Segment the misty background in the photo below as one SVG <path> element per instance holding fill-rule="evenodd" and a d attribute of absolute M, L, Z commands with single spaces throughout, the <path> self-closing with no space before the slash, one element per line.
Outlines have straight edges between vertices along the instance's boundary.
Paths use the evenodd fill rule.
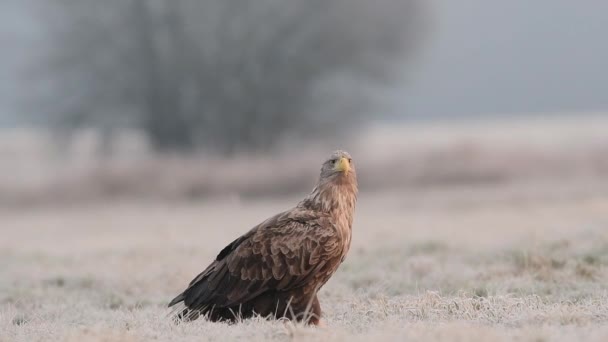
<path fill-rule="evenodd" d="M 182 0 L 28 1 L 4 0 L 0 12 L 0 44 L 3 48 L 0 69 L 0 166 L 7 171 L 0 175 L 0 198 L 12 203 L 127 195 L 195 198 L 221 194 L 248 196 L 290 194 L 308 190 L 322 158 L 337 147 L 351 150 L 360 162 L 363 189 L 509 183 L 518 180 L 581 177 L 604 178 L 608 170 L 606 130 L 608 103 L 606 92 L 608 5 L 605 1 L 538 0 L 534 1 L 362 0 Z M 277 162 L 288 172 L 276 174 Z M 290 163 L 296 150 L 299 163 Z"/>
<path fill-rule="evenodd" d="M 408 81 L 387 92 L 383 110 L 374 111 L 381 117 L 403 118 L 452 117 L 540 113 L 547 114 L 573 114 L 592 111 L 599 112 L 608 109 L 608 98 L 606 94 L 606 72 L 608 61 L 608 45 L 604 42 L 608 29 L 608 3 L 600 0 L 578 2 L 566 0 L 504 1 L 467 0 L 463 1 L 429 0 L 431 25 L 423 49 L 413 65 L 403 64 L 403 69 L 407 71 Z M 25 123 L 31 120 L 32 108 L 23 108 L 22 103 L 36 86 L 23 78 L 32 64 L 41 62 L 46 31 L 44 14 L 33 10 L 36 1 L 3 0 L 0 15 L 0 43 L 3 48 L 0 72 L 0 124 L 7 126 Z"/>

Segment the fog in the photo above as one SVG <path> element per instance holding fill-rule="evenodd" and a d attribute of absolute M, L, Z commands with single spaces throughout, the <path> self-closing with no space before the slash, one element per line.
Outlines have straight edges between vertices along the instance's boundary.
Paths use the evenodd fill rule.
<path fill-rule="evenodd" d="M 605 71 L 608 67 L 608 46 L 605 42 L 605 36 L 608 31 L 608 2 L 597 0 L 578 2 L 566 0 L 505 1 L 466 0 L 457 2 L 446 0 L 432 0 L 431 31 L 414 64 L 403 64 L 406 81 L 382 94 L 386 101 L 382 110 L 376 111 L 380 117 L 417 118 L 453 117 L 542 113 L 575 114 L 581 112 L 601 112 L 607 110 Z M 3 47 L 0 75 L 0 124 L 11 125 L 27 121 L 30 108 L 23 106 L 33 85 L 26 80 L 30 64 L 40 57 L 41 40 L 46 28 L 30 7 L 35 2 L 27 1 L 5 0 L 0 6 L 0 43 Z"/>
<path fill-rule="evenodd" d="M 608 3 L 600 0 L 592 0 L 580 2 L 567 0 L 503 1 L 466 0 L 462 1 L 434 0 L 435 18 L 434 35 L 421 57 L 408 85 L 394 91 L 392 98 L 397 115 L 451 117 L 540 113 L 545 114 L 575 114 L 581 112 L 605 112 L 608 107 L 606 72 L 608 68 L 608 45 L 605 41 L 608 30 Z"/>

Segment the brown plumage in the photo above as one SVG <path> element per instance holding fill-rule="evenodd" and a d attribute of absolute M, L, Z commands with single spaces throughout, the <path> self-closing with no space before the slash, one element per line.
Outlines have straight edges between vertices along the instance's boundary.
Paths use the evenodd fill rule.
<path fill-rule="evenodd" d="M 226 246 L 209 266 L 191 282 L 186 290 L 171 301 L 169 307 L 180 303 L 175 318 L 179 321 L 189 321 L 204 315 L 213 321 L 232 321 L 257 315 L 276 318 L 283 317 L 318 325 L 321 313 L 317 292 L 331 277 L 345 258 L 350 246 L 353 215 L 357 194 L 357 182 L 355 169 L 350 155 L 343 151 L 337 151 L 323 164 L 319 180 L 312 192 L 292 209 L 269 218 Z"/>

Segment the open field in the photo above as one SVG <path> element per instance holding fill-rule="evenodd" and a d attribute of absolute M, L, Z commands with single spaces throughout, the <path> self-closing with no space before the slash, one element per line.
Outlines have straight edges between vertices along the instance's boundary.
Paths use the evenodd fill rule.
<path fill-rule="evenodd" d="M 219 340 L 251 337 L 255 340 L 323 339 L 340 340 L 394 339 L 404 337 L 413 340 L 519 340 L 528 341 L 561 340 L 606 340 L 608 332 L 608 188 L 595 187 L 595 191 L 577 192 L 566 188 L 558 195 L 528 197 L 524 190 L 511 190 L 508 195 L 482 189 L 411 194 L 363 193 L 356 219 L 353 245 L 349 258 L 320 294 L 329 328 L 317 329 L 261 320 L 247 321 L 233 326 L 200 321 L 175 327 L 165 318 L 167 301 L 210 261 L 221 247 L 254 223 L 285 207 L 285 201 L 210 202 L 171 204 L 125 202 L 103 205 L 41 209 L 35 212 L 11 209 L 2 212 L 2 238 L 0 242 L 0 340 L 34 341 L 90 338 L 98 340 Z"/>
<path fill-rule="evenodd" d="M 231 325 L 198 321 L 177 326 L 168 321 L 166 305 L 213 258 L 222 247 L 263 219 L 294 204 L 303 194 L 295 193 L 240 196 L 177 196 L 167 199 L 151 196 L 91 197 L 86 191 L 63 200 L 31 201 L 34 195 L 55 181 L 47 178 L 30 188 L 26 197 L 6 196 L 0 210 L 0 341 L 93 340 L 103 341 L 200 340 L 254 340 L 267 341 L 301 340 L 522 341 L 608 341 L 608 171 L 607 138 L 598 131 L 608 123 L 599 119 L 595 124 L 581 125 L 556 124 L 550 131 L 525 131 L 528 124 L 500 129 L 469 128 L 455 131 L 433 127 L 408 140 L 410 144 L 375 154 L 358 147 L 362 157 L 357 159 L 362 178 L 378 184 L 363 186 L 356 213 L 352 248 L 345 263 L 319 294 L 328 327 L 321 329 L 258 319 Z M 477 145 L 468 162 L 452 158 L 448 164 L 434 164 L 429 156 L 410 157 L 418 151 L 465 151 Z M 370 146 L 398 144 L 398 135 L 379 132 L 382 144 L 369 137 Z M 461 173 L 439 172 L 424 178 L 436 165 L 451 165 Z M 414 173 L 407 165 L 425 158 L 432 161 Z M 381 179 L 396 179 L 402 170 L 407 180 L 393 187 Z M 311 185 L 318 167 L 315 163 L 310 171 L 301 171 Z M 481 177 L 509 169 L 500 177 Z M 291 161 L 308 163 L 308 157 Z M 382 170 L 395 171 L 378 177 Z M 24 190 L 15 186 L 13 195 Z M 382 165 L 379 171 L 369 165 Z"/>

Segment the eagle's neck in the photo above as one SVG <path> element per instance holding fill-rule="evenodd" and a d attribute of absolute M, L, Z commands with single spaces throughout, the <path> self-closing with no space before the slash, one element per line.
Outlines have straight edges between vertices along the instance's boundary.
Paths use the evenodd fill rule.
<path fill-rule="evenodd" d="M 334 218 L 335 222 L 343 228 L 350 230 L 353 220 L 353 215 L 357 198 L 357 184 L 355 176 L 347 176 L 339 175 L 329 179 L 319 181 L 319 182 L 312 191 L 298 206 L 307 209 L 324 212 L 329 214 Z"/>
<path fill-rule="evenodd" d="M 338 175 L 339 176 L 324 180 L 320 180 L 313 190 L 303 201 L 298 204 L 298 207 L 305 209 L 324 212 L 330 215 L 341 236 L 342 250 L 340 260 L 343 261 L 350 247 L 351 242 L 353 217 L 357 196 L 357 183 L 355 175 L 348 176 Z"/>

